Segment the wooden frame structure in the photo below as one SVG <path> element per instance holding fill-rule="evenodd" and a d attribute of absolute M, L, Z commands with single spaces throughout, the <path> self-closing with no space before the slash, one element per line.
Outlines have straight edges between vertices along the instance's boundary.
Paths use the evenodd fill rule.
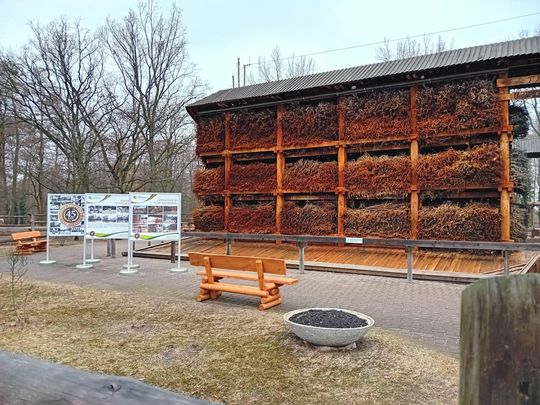
<path fill-rule="evenodd" d="M 445 68 L 427 73 L 427 78 L 419 73 L 410 74 L 399 78 L 374 78 L 370 86 L 368 79 L 356 87 L 343 84 L 336 85 L 334 93 L 322 88 L 318 95 L 315 90 L 297 91 L 294 95 L 282 96 L 266 96 L 265 103 L 255 99 L 241 99 L 187 108 L 188 112 L 197 120 L 205 116 L 215 116 L 222 113 L 225 118 L 225 149 L 220 152 L 203 152 L 198 155 L 209 166 L 224 165 L 224 190 L 222 194 L 204 194 L 199 197 L 224 205 L 224 231 L 228 230 L 228 223 L 231 207 L 238 202 L 275 202 L 275 233 L 282 234 L 284 208 L 286 201 L 332 201 L 336 207 L 336 236 L 345 236 L 345 222 L 348 206 L 354 206 L 355 201 L 362 200 L 368 205 L 389 199 L 374 197 L 356 197 L 348 190 L 345 173 L 349 158 L 364 153 L 376 155 L 400 153 L 410 158 L 411 178 L 407 199 L 410 209 L 410 239 L 419 238 L 419 220 L 424 193 L 436 191 L 445 195 L 439 200 L 450 199 L 459 201 L 480 200 L 499 204 L 500 220 L 500 241 L 511 241 L 511 199 L 515 188 L 510 173 L 510 164 L 512 133 L 509 114 L 509 101 L 539 96 L 540 90 L 529 89 L 540 84 L 540 57 L 536 56 L 514 62 L 496 60 L 480 63 L 475 67 L 461 66 L 452 70 Z M 428 136 L 437 146 L 425 141 L 420 133 L 417 115 L 420 86 L 479 78 L 488 77 L 493 79 L 493 91 L 498 97 L 500 115 L 498 122 L 491 126 L 436 133 Z M 449 187 L 421 189 L 417 176 L 417 165 L 423 154 L 451 147 L 463 148 L 488 142 L 498 143 L 501 162 L 498 184 L 472 184 L 461 187 Z M 348 124 L 344 100 L 348 96 L 380 89 L 400 89 L 408 91 L 408 114 L 409 134 L 351 140 L 346 138 Z M 337 132 L 332 140 L 288 146 L 284 143 L 283 114 L 291 103 L 310 103 L 324 101 L 337 104 Z M 275 110 L 275 145 L 271 147 L 257 147 L 231 150 L 231 113 L 244 110 L 256 110 L 262 108 Z M 337 181 L 334 189 L 326 192 L 314 192 L 284 189 L 283 181 L 288 163 L 303 158 L 332 160 L 337 163 Z M 236 164 L 258 161 L 273 162 L 276 168 L 276 188 L 268 192 L 232 192 L 229 188 L 231 172 Z"/>

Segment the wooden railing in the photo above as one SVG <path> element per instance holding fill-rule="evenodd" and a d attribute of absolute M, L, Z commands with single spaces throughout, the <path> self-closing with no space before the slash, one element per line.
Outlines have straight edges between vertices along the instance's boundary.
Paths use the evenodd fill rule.
<path fill-rule="evenodd" d="M 540 243 L 491 242 L 463 241 L 433 240 L 392 239 L 372 238 L 354 238 L 331 236 L 287 235 L 267 234 L 241 234 L 214 232 L 183 232 L 182 235 L 204 239 L 220 239 L 225 241 L 227 255 L 232 254 L 231 242 L 235 240 L 292 242 L 297 244 L 299 251 L 299 269 L 302 274 L 305 269 L 305 247 L 309 244 L 348 244 L 377 247 L 403 248 L 407 255 L 407 277 L 408 281 L 413 281 L 413 256 L 415 248 L 443 249 L 448 250 L 496 251 L 501 252 L 504 258 L 504 275 L 510 275 L 509 252 L 516 251 L 540 251 Z"/>

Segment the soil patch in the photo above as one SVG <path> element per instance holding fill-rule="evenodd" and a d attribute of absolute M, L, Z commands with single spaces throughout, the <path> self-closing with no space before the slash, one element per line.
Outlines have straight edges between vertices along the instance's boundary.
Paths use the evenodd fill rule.
<path fill-rule="evenodd" d="M 367 326 L 368 322 L 365 320 L 347 312 L 336 310 L 308 310 L 308 311 L 296 314 L 291 317 L 290 321 L 295 323 L 309 326 L 313 326 L 329 328 L 354 328 Z"/>

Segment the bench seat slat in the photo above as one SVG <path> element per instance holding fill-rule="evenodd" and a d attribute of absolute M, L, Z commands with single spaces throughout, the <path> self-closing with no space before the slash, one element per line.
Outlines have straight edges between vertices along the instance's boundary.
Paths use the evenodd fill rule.
<path fill-rule="evenodd" d="M 221 283 L 201 283 L 200 288 L 213 291 L 221 291 L 235 293 L 257 296 L 262 297 L 269 297 L 269 291 L 261 291 L 258 287 Z"/>
<path fill-rule="evenodd" d="M 242 273 L 229 271 L 217 270 L 212 269 L 212 272 L 215 277 L 219 277 L 235 279 L 243 280 L 256 281 L 258 280 L 258 276 L 256 274 Z M 298 279 L 268 275 L 269 274 L 265 274 L 264 281 L 284 285 L 291 285 L 297 283 Z M 199 271 L 195 274 L 203 276 L 206 275 L 206 271 Z"/>

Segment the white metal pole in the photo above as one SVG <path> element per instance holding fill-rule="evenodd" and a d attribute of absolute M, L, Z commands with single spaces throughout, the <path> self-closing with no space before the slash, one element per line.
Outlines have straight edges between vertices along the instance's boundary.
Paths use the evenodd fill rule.
<path fill-rule="evenodd" d="M 137 273 L 138 271 L 137 269 L 138 265 L 134 265 L 132 258 L 133 252 L 132 246 L 133 242 L 131 237 L 132 235 L 133 229 L 132 225 L 133 221 L 133 210 L 132 195 L 130 192 L 129 197 L 129 210 L 128 233 L 128 262 L 124 265 L 122 271 L 121 269 L 120 274 L 128 275 Z"/>
<path fill-rule="evenodd" d="M 188 271 L 188 269 L 186 268 L 181 267 L 181 230 L 182 232 L 181 225 L 182 227 L 181 218 L 182 209 L 181 211 L 182 200 L 182 196 L 180 192 L 179 197 L 179 202 L 177 212 L 178 212 L 177 223 L 178 236 L 177 251 L 178 256 L 177 265 L 176 267 L 171 269 L 170 271 L 172 272 L 179 273 L 184 273 Z"/>
<path fill-rule="evenodd" d="M 76 265 L 76 268 L 79 269 L 89 269 L 93 267 L 93 265 L 88 263 L 87 264 L 86 255 L 86 250 L 87 240 L 86 235 L 86 231 L 85 229 L 85 234 L 83 238 L 83 263 L 81 264 Z"/>
<path fill-rule="evenodd" d="M 91 258 L 86 260 L 87 263 L 99 263 L 101 260 L 97 258 L 94 257 L 94 238 L 91 238 L 90 241 L 90 250 L 91 252 L 90 257 Z"/>
<path fill-rule="evenodd" d="M 56 262 L 56 260 L 51 260 L 49 254 L 50 256 L 50 195 L 48 192 L 47 199 L 47 211 L 46 232 L 46 242 L 47 246 L 46 255 L 46 259 L 41 261 L 40 260 L 40 264 L 44 264 L 44 265 L 57 263 Z"/>

